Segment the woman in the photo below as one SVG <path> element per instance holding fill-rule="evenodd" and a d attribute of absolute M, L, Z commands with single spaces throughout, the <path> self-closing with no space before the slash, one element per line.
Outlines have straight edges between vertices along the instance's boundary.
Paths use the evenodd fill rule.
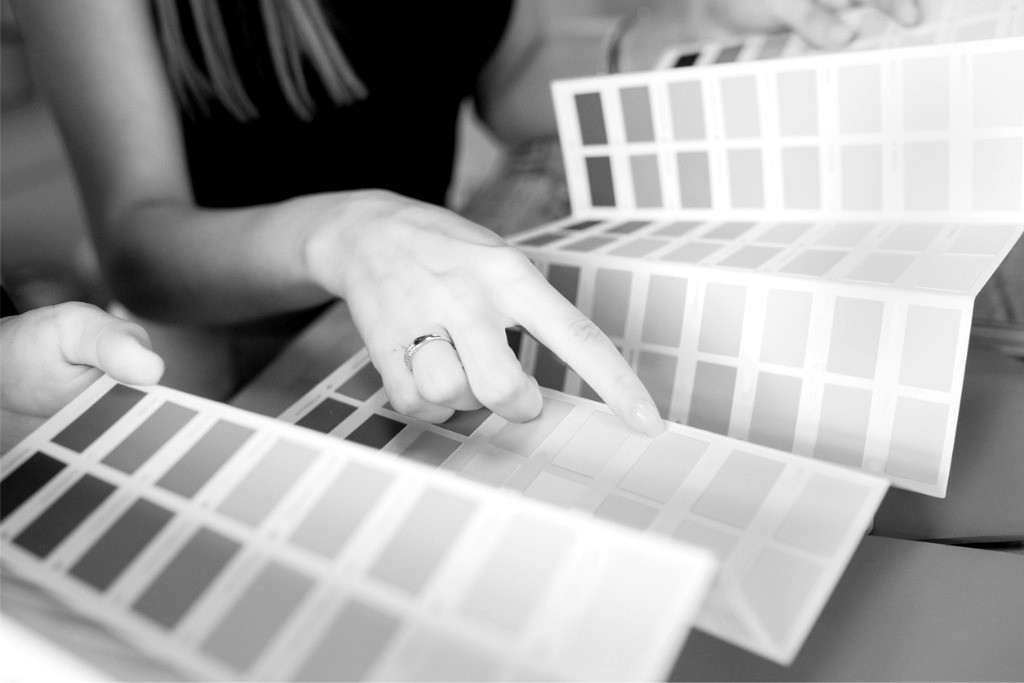
<path fill-rule="evenodd" d="M 276 326 L 293 327 L 293 317 L 344 297 L 395 409 L 437 423 L 456 411 L 484 405 L 510 420 L 529 420 L 541 410 L 541 395 L 506 343 L 505 328 L 519 324 L 564 360 L 634 429 L 653 436 L 664 428 L 649 394 L 601 330 L 553 290 L 524 257 L 493 233 L 440 207 L 450 177 L 457 109 L 464 97 L 473 96 L 481 116 L 505 140 L 527 137 L 553 125 L 547 88 L 551 78 L 595 71 L 601 49 L 590 55 L 546 39 L 535 3 L 479 2 L 353 2 L 306 0 L 155 0 L 152 5 L 136 0 L 18 0 L 14 6 L 37 77 L 48 91 L 78 177 L 105 276 L 117 299 L 143 318 L 197 326 L 231 327 L 245 337 Z M 837 2 L 775 1 L 797 20 L 821 24 Z"/>
<path fill-rule="evenodd" d="M 516 78 L 530 45 L 501 39 L 507 22 L 517 20 L 507 3 L 320 3 L 310 2 L 173 3 L 108 0 L 87 3 L 31 0 L 14 5 L 37 76 L 50 96 L 78 177 L 104 273 L 117 299 L 143 318 L 206 326 L 268 325 L 274 318 L 320 307 L 337 297 L 346 299 L 394 408 L 417 418 L 439 423 L 456 411 L 484 405 L 512 421 L 531 419 L 542 407 L 536 382 L 524 374 L 506 340 L 505 328 L 520 324 L 565 360 L 634 428 L 653 435 L 664 429 L 647 392 L 607 338 L 592 323 L 555 292 L 524 257 L 496 235 L 439 207 L 450 176 L 457 108 L 463 97 Z M 403 361 L 415 338 L 433 334 L 453 343 L 427 343 L 414 348 L 410 369 Z M 328 72 L 346 64 L 351 69 L 332 79 Z"/>

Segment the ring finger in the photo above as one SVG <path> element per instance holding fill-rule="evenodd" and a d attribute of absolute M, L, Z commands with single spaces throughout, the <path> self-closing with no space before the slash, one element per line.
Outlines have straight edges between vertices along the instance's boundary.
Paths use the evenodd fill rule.
<path fill-rule="evenodd" d="M 470 387 L 463 365 L 453 344 L 446 341 L 438 340 L 424 345 L 416 349 L 411 359 L 411 368 L 418 391 L 425 401 L 456 410 L 476 410 L 482 405 L 475 397 Z"/>

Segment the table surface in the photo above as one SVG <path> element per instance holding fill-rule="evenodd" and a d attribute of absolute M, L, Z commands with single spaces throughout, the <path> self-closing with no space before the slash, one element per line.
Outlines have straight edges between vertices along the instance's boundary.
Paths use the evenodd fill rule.
<path fill-rule="evenodd" d="M 672 673 L 672 680 L 724 681 L 1024 681 L 1024 555 L 933 543 L 868 536 L 863 540 L 795 661 L 785 668 L 701 632 L 692 630 Z"/>

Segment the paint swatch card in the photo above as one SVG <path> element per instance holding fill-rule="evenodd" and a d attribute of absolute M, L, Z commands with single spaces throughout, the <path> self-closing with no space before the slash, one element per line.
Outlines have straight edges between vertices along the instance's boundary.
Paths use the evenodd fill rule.
<path fill-rule="evenodd" d="M 633 433 L 602 404 L 545 388 L 542 415 L 528 423 L 512 423 L 484 409 L 459 413 L 443 425 L 426 424 L 396 413 L 389 405 L 380 377 L 363 349 L 281 415 L 281 419 L 410 459 L 468 480 L 615 523 L 645 538 L 659 536 L 712 551 L 722 564 L 716 582 L 698 618 L 696 627 L 785 665 L 795 657 L 873 517 L 889 484 L 884 479 L 846 468 L 801 457 L 683 425 L 669 424 L 667 432 L 653 440 Z"/>
<path fill-rule="evenodd" d="M 923 18 L 918 24 L 910 27 L 902 26 L 877 10 L 858 7 L 843 12 L 845 22 L 856 29 L 857 35 L 853 42 L 842 50 L 853 51 L 973 41 L 1024 35 L 1024 6 L 1017 0 L 917 0 Z M 736 42 L 680 46 L 666 51 L 659 63 L 659 68 L 676 68 L 745 61 L 821 55 L 823 51 L 813 47 L 794 33 L 783 32 L 748 36 Z"/>
<path fill-rule="evenodd" d="M 2 459 L 2 545 L 5 564 L 150 653 L 200 680 L 657 680 L 667 675 L 714 578 L 716 561 L 710 552 L 519 496 L 306 429 L 163 388 L 138 389 L 102 379 Z"/>
<path fill-rule="evenodd" d="M 1024 38 L 833 54 L 798 60 L 768 60 L 563 81 L 553 87 L 574 215 L 513 237 L 551 282 L 609 335 L 649 388 L 665 418 L 744 440 L 881 474 L 901 488 L 944 497 L 950 467 L 974 298 L 1022 234 L 1024 208 Z M 593 392 L 547 350 L 526 339 L 521 360 L 544 386 L 594 398 Z"/>
<path fill-rule="evenodd" d="M 805 59 L 755 61 L 556 81 L 552 87 L 573 214 L 583 218 L 629 216 L 633 218 L 827 219 L 921 222 L 1019 221 L 1024 207 L 1021 173 L 1024 83 L 1020 78 L 1024 36 L 956 44 L 827 54 Z"/>

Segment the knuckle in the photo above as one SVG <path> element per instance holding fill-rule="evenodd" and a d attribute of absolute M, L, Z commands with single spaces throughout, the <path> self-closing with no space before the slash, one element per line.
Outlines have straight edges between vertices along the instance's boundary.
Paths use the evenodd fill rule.
<path fill-rule="evenodd" d="M 522 393 L 525 387 L 525 383 L 522 378 L 518 378 L 505 374 L 498 376 L 490 376 L 475 392 L 478 400 L 486 406 L 503 406 L 514 402 Z"/>
<path fill-rule="evenodd" d="M 60 303 L 47 307 L 53 314 L 66 313 L 82 313 L 88 311 L 90 311 L 95 308 L 93 305 L 82 302 L 74 301 L 69 301 Z"/>
<path fill-rule="evenodd" d="M 431 403 L 440 404 L 448 404 L 458 399 L 463 392 L 464 382 L 449 376 L 443 376 L 439 377 L 431 376 L 420 387 L 420 393 L 425 400 Z"/>
<path fill-rule="evenodd" d="M 519 278 L 535 274 L 535 269 L 527 256 L 520 250 L 508 244 L 501 244 L 489 246 L 490 266 L 505 275 L 515 278 Z"/>
<path fill-rule="evenodd" d="M 415 413 L 422 411 L 426 404 L 424 400 L 414 388 L 403 388 L 399 389 L 389 388 L 386 391 L 388 399 L 395 411 L 407 415 L 415 416 Z"/>
<path fill-rule="evenodd" d="M 92 316 L 101 311 L 96 306 L 84 302 L 70 301 L 43 307 L 42 314 L 53 320 L 60 322 L 89 320 Z"/>
<path fill-rule="evenodd" d="M 568 327 L 568 331 L 571 341 L 581 344 L 591 344 L 599 340 L 603 337 L 603 333 L 595 323 L 584 315 L 581 314 L 569 321 Z"/>

